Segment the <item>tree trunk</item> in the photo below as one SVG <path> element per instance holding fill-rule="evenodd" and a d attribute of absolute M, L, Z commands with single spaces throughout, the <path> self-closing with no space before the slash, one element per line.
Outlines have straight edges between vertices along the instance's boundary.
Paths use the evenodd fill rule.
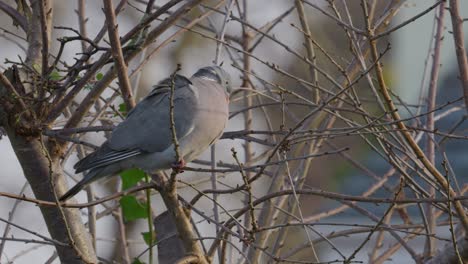
<path fill-rule="evenodd" d="M 40 132 L 35 126 L 36 120 L 29 118 L 15 106 L 16 101 L 13 96 L 9 95 L 6 88 L 0 83 L 0 126 L 3 126 L 19 161 L 25 176 L 29 183 L 37 199 L 49 201 L 56 201 L 56 197 L 64 193 L 67 188 L 64 179 L 63 172 L 59 163 L 59 157 L 51 159 L 47 147 L 46 139 L 41 137 Z M 68 246 L 59 245 L 55 245 L 59 257 L 62 263 L 72 264 L 73 263 L 97 263 L 97 259 L 88 233 L 81 220 L 79 209 L 70 209 L 60 208 L 56 206 L 41 206 L 40 208 L 52 239 L 62 242 Z M 13 86 L 20 87 L 15 78 L 9 78 Z"/>
<path fill-rule="evenodd" d="M 56 201 L 53 189 L 55 187 L 57 195 L 63 194 L 67 188 L 58 161 L 49 160 L 46 155 L 47 151 L 42 143 L 40 137 L 26 137 L 16 134 L 13 129 L 6 127 L 7 134 L 25 175 L 37 199 L 49 201 Z M 81 221 L 80 213 L 78 209 L 70 209 L 46 206 L 40 206 L 41 210 L 50 234 L 53 239 L 63 242 L 70 246 L 64 246 L 56 245 L 56 249 L 62 263 L 97 263 L 96 255 L 93 248 L 88 232 Z M 69 240 L 71 236 L 73 241 Z"/>

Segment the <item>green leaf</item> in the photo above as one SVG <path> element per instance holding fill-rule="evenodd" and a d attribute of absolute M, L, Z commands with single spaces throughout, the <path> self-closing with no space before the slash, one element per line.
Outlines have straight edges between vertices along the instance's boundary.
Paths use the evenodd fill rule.
<path fill-rule="evenodd" d="M 57 70 L 53 70 L 49 76 L 49 79 L 55 81 L 59 81 L 62 77 Z"/>
<path fill-rule="evenodd" d="M 122 190 L 126 190 L 136 185 L 139 181 L 145 177 L 145 172 L 139 169 L 135 168 L 133 169 L 129 169 L 122 172 L 120 174 L 122 181 Z"/>
<path fill-rule="evenodd" d="M 143 219 L 148 217 L 148 207 L 147 203 L 142 203 L 137 200 L 135 196 L 131 195 L 126 195 L 121 198 L 119 202 L 121 206 L 124 217 L 126 221 L 132 221 L 138 219 Z"/>
<path fill-rule="evenodd" d="M 118 111 L 124 116 L 126 116 L 128 114 L 127 111 L 127 105 L 125 103 L 121 103 L 120 105 L 119 103 L 119 107 Z M 118 114 L 113 115 L 115 116 Z"/>
<path fill-rule="evenodd" d="M 146 263 L 141 261 L 137 258 L 133 260 L 132 264 L 146 264 Z"/>
<path fill-rule="evenodd" d="M 150 245 L 150 233 L 148 232 L 143 232 L 141 233 L 145 242 L 149 247 Z M 157 233 L 153 232 L 152 241 L 152 245 L 155 245 L 156 243 L 156 234 Z"/>
<path fill-rule="evenodd" d="M 127 112 L 127 108 L 125 103 L 123 103 L 119 104 L 119 106 L 118 111 L 125 115 Z"/>
<path fill-rule="evenodd" d="M 96 80 L 100 81 L 103 77 L 103 72 L 102 74 L 101 72 L 96 75 Z"/>

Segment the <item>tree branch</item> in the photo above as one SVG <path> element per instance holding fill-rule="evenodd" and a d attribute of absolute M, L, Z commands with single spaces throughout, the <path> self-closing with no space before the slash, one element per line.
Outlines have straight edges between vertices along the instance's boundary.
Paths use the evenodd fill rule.
<path fill-rule="evenodd" d="M 453 34 L 455 46 L 456 55 L 459 67 L 460 79 L 462 85 L 465 104 L 466 109 L 468 112 L 468 63 L 467 54 L 465 48 L 463 28 L 463 20 L 460 15 L 459 10 L 459 0 L 450 0 L 450 4 L 449 9 L 450 11 L 453 30 Z"/>
<path fill-rule="evenodd" d="M 128 111 L 135 107 L 135 102 L 132 94 L 132 90 L 131 86 L 130 81 L 127 74 L 127 66 L 125 61 L 124 61 L 122 49 L 119 37 L 118 29 L 118 25 L 116 23 L 116 18 L 113 7 L 112 0 L 104 0 L 104 12 L 106 17 L 106 21 L 111 48 L 112 57 L 114 58 L 115 65 L 119 81 L 119 84 L 123 99 L 126 105 Z"/>
<path fill-rule="evenodd" d="M 23 16 L 13 8 L 7 4 L 2 1 L 0 1 L 0 9 L 13 19 L 23 30 L 25 32 L 27 32 L 28 28 L 28 24 L 26 18 Z"/>

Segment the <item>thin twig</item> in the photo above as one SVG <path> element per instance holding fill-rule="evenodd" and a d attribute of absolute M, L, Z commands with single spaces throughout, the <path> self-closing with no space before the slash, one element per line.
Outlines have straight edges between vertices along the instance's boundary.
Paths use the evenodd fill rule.
<path fill-rule="evenodd" d="M 175 105 L 174 100 L 175 96 L 176 82 L 177 72 L 181 71 L 181 66 L 182 65 L 178 64 L 176 69 L 171 76 L 171 86 L 169 98 L 169 103 L 170 123 L 171 137 L 172 143 L 174 147 L 175 159 L 176 166 L 183 166 L 180 154 L 179 143 L 177 136 L 176 126 L 174 117 Z M 175 189 L 176 178 L 177 174 L 181 171 L 178 169 L 173 169 L 170 179 L 169 184 L 170 189 Z"/>

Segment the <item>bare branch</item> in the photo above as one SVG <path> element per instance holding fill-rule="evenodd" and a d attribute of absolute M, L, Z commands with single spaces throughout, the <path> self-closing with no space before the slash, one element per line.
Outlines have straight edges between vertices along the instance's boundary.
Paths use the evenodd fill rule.
<path fill-rule="evenodd" d="M 106 16 L 106 22 L 108 29 L 108 31 L 112 54 L 114 60 L 119 81 L 120 89 L 125 103 L 127 107 L 127 111 L 129 111 L 135 107 L 135 101 L 132 94 L 132 88 L 127 73 L 127 66 L 124 60 L 122 49 L 119 37 L 118 29 L 118 25 L 116 23 L 116 17 L 114 12 L 114 8 L 111 0 L 104 0 L 104 12 Z"/>
<path fill-rule="evenodd" d="M 439 7 L 438 13 L 435 18 L 437 25 L 437 29 L 434 38 L 434 50 L 433 59 L 428 92 L 427 105 L 427 112 L 429 112 L 427 116 L 427 129 L 431 131 L 435 130 L 435 122 L 434 118 L 435 114 L 433 111 L 436 106 L 437 83 L 439 79 L 440 61 L 440 56 L 443 36 L 446 2 L 443 2 Z M 429 161 L 433 164 L 435 164 L 435 142 L 434 135 L 427 134 L 427 143 L 426 151 Z M 434 217 L 434 212 L 431 205 L 426 205 L 426 214 L 428 224 L 427 229 L 428 234 L 435 233 L 435 229 L 436 225 Z M 425 247 L 425 251 L 424 255 L 426 258 L 434 254 L 436 240 L 433 238 L 427 236 Z M 431 197 L 435 197 L 435 189 L 429 186 L 429 190 Z"/>
<path fill-rule="evenodd" d="M 0 9 L 13 19 L 22 29 L 23 31 L 27 32 L 28 28 L 28 24 L 26 18 L 13 8 L 4 2 L 2 1 L 0 1 Z"/>
<path fill-rule="evenodd" d="M 464 98 L 465 102 L 465 106 L 468 112 L 468 61 L 467 54 L 465 48 L 463 28 L 463 21 L 461 17 L 459 12 L 459 8 L 460 4 L 458 0 L 450 0 L 449 10 L 450 10 L 452 24 L 456 55 L 458 63 L 459 68 L 460 80 L 462 85 Z"/>

